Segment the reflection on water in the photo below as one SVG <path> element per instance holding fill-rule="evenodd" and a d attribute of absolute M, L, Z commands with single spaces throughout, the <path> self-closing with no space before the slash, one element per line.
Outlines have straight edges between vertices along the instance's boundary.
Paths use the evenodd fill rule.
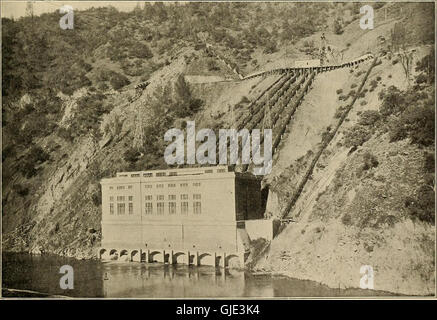
<path fill-rule="evenodd" d="M 197 267 L 182 265 L 144 264 L 145 263 L 85 261 L 48 255 L 40 256 L 34 256 L 23 254 L 3 253 L 3 287 L 11 289 L 29 290 L 51 295 L 62 295 L 79 297 L 153 298 L 238 297 L 250 297 L 345 296 L 383 295 L 387 293 L 356 289 L 342 290 L 329 288 L 314 282 L 298 280 L 282 277 L 274 277 L 267 275 L 255 275 L 235 270 L 227 270 L 206 266 Z M 62 276 L 59 272 L 60 267 L 66 264 L 71 265 L 74 270 L 74 290 L 64 290 L 60 288 L 59 281 Z M 15 294 L 7 292 L 8 297 Z"/>
<path fill-rule="evenodd" d="M 227 270 L 206 266 L 197 267 L 182 265 L 169 265 L 132 263 L 128 264 L 112 263 L 105 263 L 104 266 L 106 280 L 103 281 L 104 296 L 115 297 L 134 297 L 138 298 L 145 297 L 228 297 L 255 296 L 262 297 L 264 296 L 273 297 L 273 290 L 270 281 L 262 281 L 256 286 L 246 286 L 246 273 L 234 270 Z"/>

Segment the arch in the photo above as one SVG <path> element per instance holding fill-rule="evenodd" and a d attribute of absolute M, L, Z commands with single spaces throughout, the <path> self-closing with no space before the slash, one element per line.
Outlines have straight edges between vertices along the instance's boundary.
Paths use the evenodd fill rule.
<path fill-rule="evenodd" d="M 129 261 L 129 255 L 128 250 L 124 249 L 122 250 L 121 250 L 119 255 L 118 260 Z"/>
<path fill-rule="evenodd" d="M 184 252 L 175 252 L 173 255 L 173 262 L 177 264 L 184 263 L 188 264 L 187 257 L 186 253 Z"/>
<path fill-rule="evenodd" d="M 155 261 L 154 258 L 159 255 L 163 256 L 162 255 L 162 252 L 160 251 L 151 251 L 149 254 L 149 261 L 152 262 L 158 262 L 157 260 Z"/>
<path fill-rule="evenodd" d="M 118 251 L 115 249 L 111 249 L 109 255 L 110 260 L 118 260 Z"/>
<path fill-rule="evenodd" d="M 98 254 L 99 259 L 102 259 L 103 255 L 107 252 L 107 250 L 103 248 L 102 247 L 99 251 L 99 256 Z"/>
<path fill-rule="evenodd" d="M 215 260 L 214 255 L 208 252 L 205 252 L 198 255 L 198 265 L 210 265 L 215 266 Z"/>
<path fill-rule="evenodd" d="M 243 267 L 240 264 L 240 258 L 239 256 L 234 254 L 229 254 L 231 255 L 226 256 L 226 266 L 231 267 Z"/>
<path fill-rule="evenodd" d="M 130 261 L 136 261 L 141 262 L 141 256 L 139 250 L 132 250 L 130 254 Z"/>

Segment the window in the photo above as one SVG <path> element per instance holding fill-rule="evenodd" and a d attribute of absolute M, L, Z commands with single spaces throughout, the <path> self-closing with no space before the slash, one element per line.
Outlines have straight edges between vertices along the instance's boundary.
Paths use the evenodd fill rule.
<path fill-rule="evenodd" d="M 117 190 L 122 190 L 126 188 L 123 186 L 117 186 Z"/>
<path fill-rule="evenodd" d="M 177 172 L 169 172 L 169 176 L 177 176 Z"/>
<path fill-rule="evenodd" d="M 206 172 L 204 173 L 213 173 L 213 170 L 209 169 L 204 171 Z"/>
<path fill-rule="evenodd" d="M 166 172 L 160 172 L 156 173 L 156 175 L 157 177 L 166 176 Z"/>
<path fill-rule="evenodd" d="M 128 196 L 128 200 L 130 201 L 133 201 L 133 196 Z"/>
<path fill-rule="evenodd" d="M 143 186 L 147 189 L 152 188 L 152 185 L 147 184 L 149 185 L 145 185 Z"/>
<path fill-rule="evenodd" d="M 130 215 L 134 214 L 133 213 L 133 203 L 130 202 L 128 205 L 129 216 Z"/>
<path fill-rule="evenodd" d="M 180 196 L 181 200 L 188 200 L 188 194 L 181 194 Z"/>
<path fill-rule="evenodd" d="M 145 201 L 151 201 L 152 199 L 152 195 L 146 195 L 145 197 Z"/>
<path fill-rule="evenodd" d="M 151 177 L 154 175 L 151 173 L 145 173 L 144 172 L 143 177 Z"/>
<path fill-rule="evenodd" d="M 157 214 L 159 215 L 163 215 L 164 213 L 164 202 L 158 202 L 157 205 Z"/>
<path fill-rule="evenodd" d="M 146 215 L 153 214 L 153 204 L 150 202 L 146 202 L 145 205 L 145 213 Z"/>
<path fill-rule="evenodd" d="M 168 203 L 169 207 L 169 214 L 176 214 L 176 202 L 170 202 Z"/>
<path fill-rule="evenodd" d="M 131 174 L 131 177 L 140 177 L 140 174 L 138 173 L 136 174 Z"/>
<path fill-rule="evenodd" d="M 165 186 L 162 184 L 157 184 L 156 187 L 158 188 L 162 188 Z"/>
<path fill-rule="evenodd" d="M 174 184 L 168 184 L 168 187 L 171 188 L 177 186 Z"/>
<path fill-rule="evenodd" d="M 181 202 L 181 214 L 185 214 L 184 215 L 188 214 L 188 202 Z"/>
<path fill-rule="evenodd" d="M 109 199 L 110 201 L 114 201 L 114 197 L 112 196 L 110 196 Z"/>
<path fill-rule="evenodd" d="M 128 189 L 132 189 L 132 185 L 130 185 L 129 184 Z M 139 176 L 139 175 L 138 174 L 138 176 Z"/>
<path fill-rule="evenodd" d="M 193 199 L 196 200 L 200 200 L 201 198 L 201 194 L 193 194 Z"/>
<path fill-rule="evenodd" d="M 125 203 L 118 203 L 117 206 L 117 214 L 120 215 L 124 215 L 125 213 Z"/>
<path fill-rule="evenodd" d="M 199 183 L 193 183 L 193 186 L 198 187 L 202 184 L 198 182 Z"/>
<path fill-rule="evenodd" d="M 188 185 L 188 183 L 182 183 L 181 182 L 180 187 L 187 187 Z"/>
<path fill-rule="evenodd" d="M 125 201 L 125 197 L 123 196 L 117 196 L 117 201 L 122 202 L 120 201 Z"/>
<path fill-rule="evenodd" d="M 193 205 L 194 210 L 194 214 L 201 214 L 201 202 L 194 202 Z"/>
<path fill-rule="evenodd" d="M 110 185 L 109 190 L 113 190 L 113 186 L 111 186 Z"/>
<path fill-rule="evenodd" d="M 164 195 L 157 195 L 157 200 L 162 200 L 160 201 L 164 200 Z"/>
<path fill-rule="evenodd" d="M 110 215 L 114 215 L 114 204 L 112 203 L 110 203 L 109 210 L 110 208 L 109 213 Z"/>
<path fill-rule="evenodd" d="M 168 195 L 168 200 L 176 200 L 176 195 Z"/>
<path fill-rule="evenodd" d="M 217 169 L 217 173 L 223 173 L 227 171 L 224 169 Z"/>

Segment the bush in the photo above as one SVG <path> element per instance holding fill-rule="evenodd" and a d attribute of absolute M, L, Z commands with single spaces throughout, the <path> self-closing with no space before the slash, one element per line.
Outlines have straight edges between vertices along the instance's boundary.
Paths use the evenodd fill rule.
<path fill-rule="evenodd" d="M 348 226 L 352 225 L 352 218 L 350 214 L 349 213 L 345 213 L 342 217 L 341 220 L 344 225 Z"/>
<path fill-rule="evenodd" d="M 37 170 L 34 166 L 43 163 L 49 159 L 50 158 L 49 154 L 45 152 L 42 148 L 38 146 L 33 146 L 28 153 L 26 158 L 20 163 L 19 168 L 20 172 L 27 178 L 29 178 L 37 174 Z"/>
<path fill-rule="evenodd" d="M 434 173 L 435 171 L 435 157 L 433 153 L 426 153 L 424 157 L 424 171 L 428 173 Z"/>
<path fill-rule="evenodd" d="M 428 146 L 434 144 L 435 139 L 434 135 L 435 127 L 434 117 L 435 119 L 435 109 L 431 104 L 426 106 L 410 107 L 397 119 L 393 121 L 390 134 L 390 142 L 397 141 L 410 137 L 411 139 L 411 143 L 423 146 Z"/>
<path fill-rule="evenodd" d="M 130 163 L 134 163 L 135 162 L 139 159 L 140 155 L 140 152 L 134 148 L 129 148 L 131 149 L 126 150 L 124 154 L 124 160 Z"/>
<path fill-rule="evenodd" d="M 375 126 L 376 122 L 380 120 L 381 116 L 379 112 L 378 111 L 370 110 L 364 110 L 360 115 L 360 117 L 358 121 L 358 124 L 365 126 Z"/>
<path fill-rule="evenodd" d="M 118 90 L 127 85 L 131 83 L 130 82 L 129 79 L 125 76 L 121 74 L 114 72 L 111 75 L 110 82 L 111 86 L 116 90 Z"/>
<path fill-rule="evenodd" d="M 417 192 L 418 196 L 416 197 L 407 197 L 405 200 L 405 206 L 410 217 L 413 221 L 417 220 L 429 223 L 434 225 L 435 221 L 435 192 L 428 185 L 422 185 Z"/>
<path fill-rule="evenodd" d="M 339 89 L 335 92 L 339 95 L 342 94 L 343 90 L 341 89 Z"/>
<path fill-rule="evenodd" d="M 381 115 L 386 116 L 399 113 L 404 110 L 405 99 L 402 92 L 398 88 L 394 86 L 390 86 L 389 88 L 384 90 L 379 93 L 379 98 L 382 102 L 380 109 Z"/>
<path fill-rule="evenodd" d="M 354 126 L 347 130 L 346 130 L 344 138 L 345 139 L 344 143 L 346 147 L 355 147 L 360 146 L 368 140 L 370 139 L 371 135 L 371 133 L 368 127 L 360 125 L 354 125 Z"/>
<path fill-rule="evenodd" d="M 367 151 L 367 152 L 364 153 L 363 158 L 364 163 L 362 167 L 362 170 L 366 171 L 367 170 L 377 167 L 379 163 L 376 157 L 371 153 Z"/>
<path fill-rule="evenodd" d="M 133 44 L 130 49 L 130 54 L 134 56 L 135 57 L 142 59 L 149 59 L 153 57 L 153 55 L 149 47 L 145 44 L 140 42 L 136 42 L 134 46 Z"/>
<path fill-rule="evenodd" d="M 24 197 L 28 195 L 29 193 L 29 188 L 23 186 L 19 184 L 15 184 L 12 186 L 12 190 L 16 193 L 22 197 Z"/>
<path fill-rule="evenodd" d="M 337 19 L 334 22 L 334 33 L 338 35 L 340 35 L 344 32 L 341 22 Z"/>
<path fill-rule="evenodd" d="M 211 71 L 216 71 L 220 70 L 220 68 L 217 64 L 215 60 L 211 59 L 212 60 L 209 60 L 207 64 L 208 64 L 208 70 Z"/>

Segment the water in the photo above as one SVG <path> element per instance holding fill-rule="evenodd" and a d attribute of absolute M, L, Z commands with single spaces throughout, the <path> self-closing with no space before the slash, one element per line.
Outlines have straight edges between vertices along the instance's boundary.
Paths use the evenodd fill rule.
<path fill-rule="evenodd" d="M 388 293 L 357 289 L 342 290 L 329 288 L 315 282 L 268 275 L 256 275 L 241 271 L 233 270 L 225 270 L 207 266 L 165 265 L 156 263 L 152 264 L 130 262 L 105 262 L 90 260 L 79 260 L 51 255 L 35 256 L 26 254 L 8 253 L 3 253 L 3 288 L 18 290 L 16 291 L 4 290 L 2 295 L 10 297 L 18 296 L 41 297 L 58 295 L 76 297 L 146 298 L 189 298 L 212 297 L 282 297 L 363 296 L 384 295 Z M 63 274 L 59 273 L 60 266 L 70 264 L 74 271 L 74 290 L 65 290 L 60 288 L 59 281 Z"/>

